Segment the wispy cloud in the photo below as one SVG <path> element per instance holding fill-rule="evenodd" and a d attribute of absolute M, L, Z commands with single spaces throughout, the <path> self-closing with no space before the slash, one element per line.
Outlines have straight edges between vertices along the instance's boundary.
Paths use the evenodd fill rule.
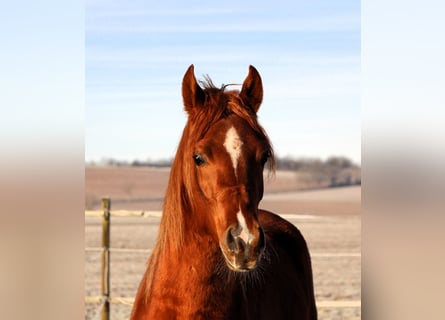
<path fill-rule="evenodd" d="M 194 8 L 172 9 L 136 9 L 128 10 L 128 8 L 114 8 L 102 10 L 98 10 L 90 12 L 90 16 L 94 18 L 121 18 L 150 17 L 176 17 L 187 16 L 185 17 L 216 15 L 227 15 L 232 14 L 247 13 L 248 10 L 242 10 L 235 7 L 230 8 Z M 252 13 L 250 11 L 248 13 Z"/>
<path fill-rule="evenodd" d="M 296 75 L 291 79 L 283 81 L 275 81 L 272 79 L 267 81 L 268 99 L 273 99 L 277 98 L 284 99 L 310 97 L 321 97 L 337 95 L 338 96 L 344 96 L 352 94 L 357 96 L 359 89 L 360 79 L 360 75 L 352 70 L 348 72 L 346 71 L 326 73 L 315 75 Z"/>
<path fill-rule="evenodd" d="M 116 66 L 116 63 L 123 64 L 127 66 L 140 66 L 138 67 L 158 65 L 161 63 L 188 63 L 191 61 L 211 62 L 220 61 L 239 61 L 248 57 L 250 53 L 246 52 L 234 52 L 229 55 L 223 51 L 223 46 L 219 49 L 212 46 L 212 52 L 209 52 L 209 47 L 203 48 L 192 46 L 177 46 L 173 45 L 168 47 L 148 49 L 139 48 L 127 49 L 122 50 L 118 49 L 109 50 L 105 48 L 88 49 L 87 62 L 98 66 Z M 180 56 L 177 52 L 181 52 Z"/>
<path fill-rule="evenodd" d="M 115 2 L 87 1 L 86 27 L 88 32 L 112 34 L 121 33 L 133 34 L 158 33 L 196 33 L 247 32 L 333 32 L 351 30 L 357 30 L 360 26 L 360 10 L 356 10 L 354 2 L 350 8 L 342 3 L 334 4 L 310 4 L 294 1 L 275 3 L 264 3 L 260 4 L 247 1 L 240 2 L 235 5 L 228 2 L 209 2 L 204 4 L 199 1 L 190 0 L 186 2 L 176 1 L 169 3 L 148 3 L 144 1 Z"/>
<path fill-rule="evenodd" d="M 287 18 L 277 17 L 266 17 L 259 19 L 256 17 L 251 17 L 227 20 L 227 19 L 216 20 L 212 19 L 200 20 L 170 20 L 166 21 L 159 18 L 162 16 L 153 15 L 157 17 L 156 23 L 149 17 L 153 16 L 140 13 L 139 18 L 146 18 L 144 19 L 139 19 L 131 24 L 121 21 L 109 22 L 102 24 L 87 24 L 88 32 L 113 34 L 118 33 L 140 34 L 153 33 L 206 33 L 251 32 L 334 32 L 351 30 L 358 30 L 360 23 L 360 16 L 349 14 L 336 15 L 321 17 L 296 19 L 292 17 Z"/>

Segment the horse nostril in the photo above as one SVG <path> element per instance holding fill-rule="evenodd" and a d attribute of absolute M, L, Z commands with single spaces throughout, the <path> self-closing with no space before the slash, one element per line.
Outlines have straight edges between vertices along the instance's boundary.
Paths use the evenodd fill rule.
<path fill-rule="evenodd" d="M 235 228 L 230 228 L 227 232 L 226 238 L 226 242 L 228 247 L 231 252 L 237 254 L 240 252 L 244 251 L 246 247 L 246 244 L 243 239 L 240 238 Z"/>
<path fill-rule="evenodd" d="M 226 238 L 226 242 L 228 247 L 231 252 L 236 252 L 237 250 L 237 246 L 235 238 L 232 233 L 232 229 L 234 228 L 230 228 L 227 232 Z"/>

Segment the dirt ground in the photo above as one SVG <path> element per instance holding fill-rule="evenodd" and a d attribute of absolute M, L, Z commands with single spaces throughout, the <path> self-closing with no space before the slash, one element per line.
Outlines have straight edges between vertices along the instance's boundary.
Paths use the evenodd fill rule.
<path fill-rule="evenodd" d="M 361 244 L 360 187 L 353 187 L 304 191 L 298 191 L 298 184 L 294 174 L 287 172 L 277 172 L 275 177 L 265 180 L 265 195 L 260 207 L 274 211 L 293 223 L 300 229 L 307 241 L 312 258 L 315 290 L 318 307 L 319 319 L 361 319 L 360 303 L 361 295 Z M 167 169 L 133 168 L 106 168 L 94 167 L 86 168 L 85 177 L 86 206 L 90 209 L 100 209 L 100 197 L 106 195 L 112 198 L 112 209 L 149 210 L 160 210 L 169 172 Z M 118 250 L 111 250 L 111 296 L 133 298 L 145 268 L 145 264 L 156 237 L 159 218 L 119 217 L 112 216 L 111 225 L 111 247 Z M 96 250 L 101 245 L 101 219 L 96 217 L 85 217 L 85 296 L 100 296 L 101 282 L 101 252 Z M 128 319 L 132 305 L 112 303 L 111 308 L 111 319 L 115 320 Z M 96 303 L 85 303 L 85 319 L 100 319 L 101 304 Z M 140 249 L 129 253 L 121 249 Z"/>

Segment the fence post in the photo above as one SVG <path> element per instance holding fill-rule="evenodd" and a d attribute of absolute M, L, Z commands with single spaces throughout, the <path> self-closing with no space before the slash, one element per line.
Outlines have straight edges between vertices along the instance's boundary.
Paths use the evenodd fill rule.
<path fill-rule="evenodd" d="M 110 296 L 110 236 L 110 211 L 111 203 L 110 198 L 102 198 L 103 217 L 102 224 L 102 246 L 103 250 L 102 257 L 102 294 L 104 299 L 104 303 L 102 311 L 102 320 L 110 320 L 110 304 L 109 300 Z"/>

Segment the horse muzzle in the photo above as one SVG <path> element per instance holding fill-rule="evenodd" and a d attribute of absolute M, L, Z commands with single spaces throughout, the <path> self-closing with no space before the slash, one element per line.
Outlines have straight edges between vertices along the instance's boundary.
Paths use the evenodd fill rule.
<path fill-rule="evenodd" d="M 246 272 L 255 269 L 258 265 L 262 257 L 262 255 L 265 249 L 265 237 L 263 229 L 259 226 L 253 234 L 247 230 L 245 230 L 240 226 L 233 227 L 233 226 L 227 229 L 225 233 L 224 233 L 220 242 L 220 246 L 227 265 L 232 271 L 239 272 Z"/>

